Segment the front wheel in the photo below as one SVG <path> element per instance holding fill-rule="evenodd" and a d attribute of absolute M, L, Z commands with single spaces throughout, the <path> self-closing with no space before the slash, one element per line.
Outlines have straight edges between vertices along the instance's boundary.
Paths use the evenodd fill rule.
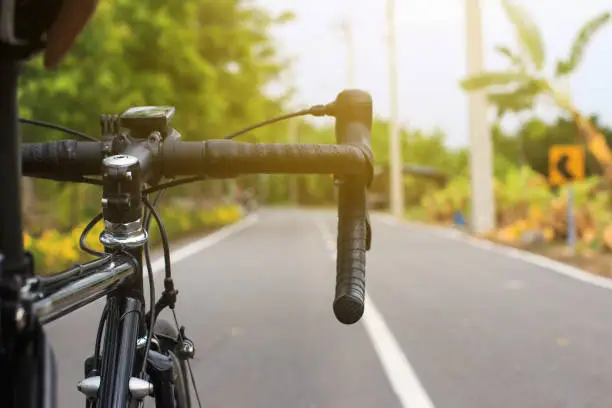
<path fill-rule="evenodd" d="M 176 408 L 191 408 L 189 392 L 189 387 L 188 372 L 185 361 L 181 361 L 171 350 L 169 354 L 173 362 L 174 374 L 174 391 Z"/>
<path fill-rule="evenodd" d="M 173 363 L 174 381 L 174 392 L 176 408 L 191 408 L 191 402 L 189 390 L 189 377 L 187 363 L 179 358 L 171 348 L 165 346 L 165 342 L 161 341 L 160 344 L 162 348 L 161 352 L 171 358 Z M 154 332 L 155 335 L 162 336 L 167 338 L 178 339 L 178 332 L 172 324 L 165 320 L 160 319 L 156 321 Z"/>

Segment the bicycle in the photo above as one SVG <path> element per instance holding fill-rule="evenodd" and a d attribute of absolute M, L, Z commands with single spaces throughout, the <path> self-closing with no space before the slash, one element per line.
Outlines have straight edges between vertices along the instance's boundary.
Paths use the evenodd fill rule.
<path fill-rule="evenodd" d="M 0 381 L 3 408 L 54 408 L 56 404 L 55 387 L 56 367 L 52 349 L 45 337 L 43 325 L 105 296 L 106 302 L 96 337 L 94 352 L 85 362 L 85 378 L 78 385 L 89 408 L 139 407 L 146 397 L 153 397 L 157 407 L 191 407 L 189 376 L 199 405 L 200 400 L 189 362 L 196 348 L 176 319 L 175 326 L 155 319 L 164 308 L 174 309 L 178 294 L 172 279 L 169 245 L 163 223 L 155 207 L 164 189 L 190 182 L 258 173 L 294 173 L 333 174 L 338 188 L 337 276 L 333 312 L 342 324 L 354 324 L 364 313 L 365 283 L 365 254 L 371 243 L 371 230 L 366 207 L 366 190 L 373 176 L 373 157 L 370 145 L 372 118 L 372 100 L 368 92 L 349 89 L 339 93 L 335 101 L 265 121 L 227 136 L 227 140 L 181 141 L 181 136 L 171 125 L 174 107 L 142 107 L 129 109 L 121 115 L 104 116 L 101 122 L 102 140 L 51 124 L 21 119 L 22 122 L 56 128 L 89 141 L 66 140 L 42 143 L 20 144 L 17 109 L 17 84 L 20 55 L 8 61 L 0 60 L 0 128 L 6 132 L 0 139 Z M 19 189 L 20 175 L 72 182 L 88 183 L 101 186 L 101 213 L 88 224 L 80 238 L 80 247 L 96 259 L 50 276 L 35 276 L 32 256 L 23 250 Z M 336 144 L 268 144 L 237 142 L 229 139 L 252 129 L 274 122 L 308 114 L 335 117 Z M 157 224 L 162 240 L 165 269 L 164 287 L 161 297 L 156 301 L 148 243 L 149 226 L 153 219 Z M 86 247 L 85 236 L 99 220 L 105 223 L 99 238 L 104 247 L 104 253 Z M 145 310 L 144 271 L 149 279 L 149 311 Z M 158 193 L 151 202 L 148 196 Z"/>

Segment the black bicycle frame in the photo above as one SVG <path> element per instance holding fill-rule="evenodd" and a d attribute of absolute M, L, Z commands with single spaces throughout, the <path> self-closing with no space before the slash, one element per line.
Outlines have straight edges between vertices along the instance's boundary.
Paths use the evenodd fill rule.
<path fill-rule="evenodd" d="M 20 138 L 18 126 L 18 112 L 17 95 L 19 72 L 21 68 L 20 63 L 12 61 L 0 61 L 0 198 L 0 251 L 3 255 L 1 276 L 10 277 L 14 274 L 19 274 L 25 260 L 23 246 L 22 223 L 20 191 L 21 177 L 21 165 Z"/>
<path fill-rule="evenodd" d="M 56 368 L 52 352 L 41 326 L 107 295 L 105 318 L 100 324 L 105 326 L 101 357 L 93 356 L 98 366 L 99 385 L 96 408 L 126 407 L 130 397 L 130 381 L 134 376 L 138 377 L 143 357 L 136 350 L 138 338 L 145 335 L 151 336 L 153 328 L 147 328 L 145 320 L 142 259 L 143 251 L 142 246 L 126 250 L 123 255 L 111 254 L 113 248 L 105 247 L 106 257 L 82 265 L 51 277 L 34 277 L 32 261 L 23 248 L 20 193 L 21 169 L 20 137 L 18 123 L 17 89 L 20 63 L 0 61 L 0 160 L 0 282 L 2 291 L 0 295 L 0 346 L 13 347 L 0 359 L 0 385 L 3 408 L 56 408 Z M 27 324 L 18 320 L 21 305 L 28 305 Z M 27 327 L 19 327 L 23 323 Z"/>
<path fill-rule="evenodd" d="M 56 400 L 55 391 L 55 361 L 42 329 L 36 321 L 30 323 L 24 334 L 25 316 L 20 297 L 19 289 L 25 280 L 32 275 L 32 267 L 24 253 L 23 246 L 20 191 L 21 171 L 20 137 L 18 127 L 18 111 L 17 94 L 19 74 L 21 62 L 1 60 L 0 65 L 0 232 L 0 289 L 0 351 L 0 388 L 9 407 L 33 407 L 54 408 Z"/>

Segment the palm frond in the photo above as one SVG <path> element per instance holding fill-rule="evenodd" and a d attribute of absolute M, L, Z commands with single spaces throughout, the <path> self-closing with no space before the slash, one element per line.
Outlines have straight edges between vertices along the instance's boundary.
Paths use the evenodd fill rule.
<path fill-rule="evenodd" d="M 545 52 L 543 43 L 539 28 L 523 6 L 519 5 L 513 1 L 509 0 L 502 0 L 502 5 L 509 19 L 515 28 L 519 44 L 530 61 L 538 71 L 543 68 L 545 57 Z"/>
<path fill-rule="evenodd" d="M 527 81 L 530 78 L 521 72 L 507 71 L 505 72 L 484 72 L 470 76 L 460 81 L 460 86 L 466 91 L 473 91 L 495 86 L 499 86 L 510 85 Z"/>
<path fill-rule="evenodd" d="M 573 72 L 581 62 L 584 56 L 585 49 L 596 33 L 610 21 L 611 17 L 611 12 L 604 12 L 586 22 L 584 26 L 579 31 L 571 48 L 570 54 L 568 58 L 557 63 L 556 72 L 556 76 L 564 76 Z"/>
<path fill-rule="evenodd" d="M 510 60 L 512 66 L 518 66 L 522 65 L 522 61 L 520 57 L 509 49 L 508 47 L 504 46 L 496 46 L 495 49 L 498 53 L 502 54 Z"/>
<path fill-rule="evenodd" d="M 508 112 L 517 113 L 523 111 L 532 109 L 536 98 L 548 89 L 548 86 L 546 82 L 538 79 L 531 79 L 515 89 L 510 91 L 497 93 L 489 93 L 487 97 L 490 104 L 496 107 L 498 119 L 499 118 Z"/>

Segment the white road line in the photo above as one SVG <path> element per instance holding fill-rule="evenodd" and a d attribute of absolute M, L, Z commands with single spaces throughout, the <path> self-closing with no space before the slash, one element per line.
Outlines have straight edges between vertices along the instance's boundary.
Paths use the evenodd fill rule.
<path fill-rule="evenodd" d="M 251 214 L 242 220 L 228 226 L 220 229 L 198 240 L 188 244 L 171 252 L 170 257 L 172 264 L 175 264 L 201 251 L 214 245 L 238 232 L 243 230 L 259 221 L 259 218 L 257 214 Z M 152 268 L 154 273 L 158 273 L 164 270 L 164 260 L 162 256 L 152 262 Z"/>
<path fill-rule="evenodd" d="M 388 217 L 389 216 L 385 216 L 380 218 L 381 222 L 382 222 L 391 226 L 397 226 L 399 223 L 397 219 Z"/>
<path fill-rule="evenodd" d="M 371 340 L 385 370 L 392 387 L 404 408 L 434 408 L 433 404 L 418 378 L 414 370 L 381 315 L 368 295 L 366 293 L 366 307 L 362 318 L 363 324 Z"/>
<path fill-rule="evenodd" d="M 320 218 L 315 218 L 315 224 L 321 235 L 325 244 L 326 248 L 331 256 L 335 263 L 337 254 L 336 249 L 336 243 L 331 233 Z"/>
<path fill-rule="evenodd" d="M 388 379 L 403 408 L 435 408 L 412 367 L 380 313 L 366 292 L 366 305 L 364 314 L 361 320 L 379 358 Z M 332 234 L 320 218 L 316 218 L 315 223 L 332 258 L 336 260 L 336 246 Z"/>
<path fill-rule="evenodd" d="M 402 220 L 400 221 L 389 215 L 380 215 L 379 221 L 390 226 L 398 226 L 403 225 L 413 229 L 418 229 L 424 231 L 449 239 L 465 243 L 473 247 L 492 252 L 529 263 L 576 280 L 605 289 L 612 290 L 612 280 L 588 272 L 580 268 L 551 259 L 544 256 L 515 248 L 509 247 L 486 240 L 477 238 L 469 235 L 461 231 L 448 228 L 434 226 Z"/>

